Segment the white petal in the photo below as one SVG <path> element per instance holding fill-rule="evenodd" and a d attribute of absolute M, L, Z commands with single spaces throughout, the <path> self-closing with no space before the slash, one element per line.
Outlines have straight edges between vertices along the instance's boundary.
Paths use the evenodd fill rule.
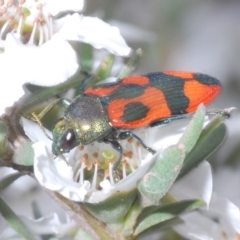
<path fill-rule="evenodd" d="M 97 203 L 104 200 L 105 199 L 114 193 L 122 191 L 127 191 L 132 189 L 137 186 L 137 184 L 142 178 L 146 172 L 151 166 L 159 154 L 155 154 L 154 157 L 149 153 L 147 158 L 144 161 L 143 165 L 135 171 L 129 175 L 128 174 L 127 178 L 123 179 L 114 185 L 111 185 L 109 181 L 105 180 L 100 183 L 100 185 L 103 189 L 100 191 L 96 191 L 91 194 L 90 198 L 88 198 L 88 202 L 93 203 Z"/>
<path fill-rule="evenodd" d="M 216 213 L 221 216 L 221 217 L 229 227 L 230 228 L 232 228 L 235 232 L 240 233 L 240 212 L 239 208 L 227 199 L 221 198 L 214 194 L 211 200 L 210 207 L 210 211 Z"/>
<path fill-rule="evenodd" d="M 58 84 L 64 81 L 75 73 L 78 67 L 77 58 L 75 52 L 72 48 L 69 43 L 64 40 L 54 37 L 43 45 L 39 47 L 32 45 L 25 45 L 21 43 L 20 38 L 18 34 L 11 33 L 7 35 L 5 51 L 4 56 L 7 63 L 11 65 L 12 70 L 9 74 L 8 79 L 13 82 L 18 81 L 22 83 L 22 84 L 27 82 L 44 86 L 50 86 Z"/>
<path fill-rule="evenodd" d="M 2 59 L 0 56 L 1 73 L 2 85 L 0 91 L 0 115 L 4 114 L 5 112 L 5 108 L 10 107 L 24 95 L 24 91 L 22 87 L 23 83 L 24 85 L 24 82 L 20 81 L 24 79 L 19 79 L 16 77 L 11 77 L 12 74 L 8 72 L 13 70 L 6 66 L 5 61 L 3 64 Z"/>
<path fill-rule="evenodd" d="M 68 11 L 73 11 L 78 12 L 82 10 L 83 10 L 84 6 L 84 0 L 71 0 L 65 1 L 53 0 L 50 0 L 46 1 L 46 10 L 54 16 L 58 14 L 59 12 Z"/>
<path fill-rule="evenodd" d="M 239 205 L 240 194 L 240 190 L 239 186 L 240 180 L 239 168 L 234 168 L 231 166 L 225 166 L 224 164 L 224 167 L 219 164 L 219 168 L 215 169 L 214 174 L 214 191 L 218 193 L 221 196 L 227 197 L 229 199 L 234 203 Z M 227 155 L 225 155 L 226 154 L 223 150 L 222 152 L 218 153 L 218 156 L 222 156 L 224 153 L 225 156 L 222 158 L 225 159 Z M 237 126 L 233 126 L 235 127 L 235 134 L 239 134 L 239 130 Z M 234 134 L 229 133 L 229 136 L 233 136 Z M 226 184 L 226 178 L 227 179 L 227 183 L 229 184 Z M 232 148 L 229 145 L 228 148 Z M 239 118 L 238 120 L 238 125 L 239 123 Z M 231 122 L 231 126 L 232 128 L 232 124 Z M 230 154 L 229 151 L 228 154 Z M 222 150 L 221 148 L 220 151 Z"/>
<path fill-rule="evenodd" d="M 221 206 L 219 205 L 218 211 L 220 214 L 216 215 L 217 214 L 213 215 L 214 210 L 211 205 L 209 212 L 204 211 L 188 213 L 180 217 L 184 220 L 184 223 L 176 226 L 175 225 L 174 230 L 176 231 L 181 235 L 185 237 L 190 239 L 207 240 L 212 240 L 219 239 L 217 240 L 236 239 L 239 234 L 239 210 L 235 207 L 231 206 L 230 208 L 235 211 L 229 211 L 226 216 L 223 208 L 223 211 L 221 215 Z M 238 231 L 233 228 L 237 227 Z M 229 201 L 227 204 L 229 208 Z M 212 217 L 208 217 L 212 214 Z M 224 204 L 225 205 L 226 201 Z"/>
<path fill-rule="evenodd" d="M 209 210 L 207 211 L 202 208 L 200 211 L 196 212 L 189 213 L 180 217 L 184 220 L 184 224 L 179 225 L 174 228 L 178 233 L 190 239 L 212 240 L 219 239 L 217 240 L 234 239 L 238 237 L 240 232 L 240 213 L 239 208 L 229 201 L 229 200 L 217 197 L 214 193 L 209 206 Z"/>
<path fill-rule="evenodd" d="M 176 231 L 182 236 L 192 240 L 219 240 L 223 239 L 220 232 L 218 228 L 218 224 L 212 220 L 207 218 L 203 216 L 197 212 L 192 212 L 181 217 L 184 221 L 184 223 L 175 226 L 174 229 Z"/>
<path fill-rule="evenodd" d="M 48 189 L 54 191 L 58 191 L 62 195 L 67 198 L 74 201 L 83 201 L 86 194 L 90 187 L 90 183 L 86 180 L 82 186 L 81 185 L 73 181 L 73 172 L 72 167 L 68 165 L 64 160 L 59 157 L 52 159 L 51 154 L 47 150 L 44 142 L 40 142 L 33 144 L 34 154 L 34 173 L 40 184 Z"/>
<path fill-rule="evenodd" d="M 169 192 L 172 195 L 178 200 L 197 199 L 201 199 L 205 201 L 207 205 L 208 206 L 211 199 L 212 191 L 212 175 L 210 166 L 208 162 L 204 161 L 204 162 L 190 172 L 181 179 L 175 183 L 174 184 L 171 188 Z"/>
<path fill-rule="evenodd" d="M 7 46 L 4 53 L 0 54 L 1 75 L 2 83 L 3 83 L 0 90 L 0 115 L 2 115 L 5 111 L 5 107 L 10 107 L 24 95 L 24 91 L 22 87 L 22 86 L 25 82 L 25 80 L 18 71 L 18 64 L 15 60 L 14 55 L 14 47 L 15 41 L 10 41 L 10 38 L 7 37 L 7 41 L 6 39 L 5 43 Z"/>
<path fill-rule="evenodd" d="M 22 215 L 18 215 L 18 216 L 21 220 L 33 234 L 38 235 L 53 234 L 59 236 L 64 236 L 64 234 L 66 234 L 75 227 L 76 227 L 76 223 L 73 221 L 67 221 L 66 223 L 62 223 L 56 213 L 53 213 L 35 220 Z M 14 240 L 15 238 L 16 240 L 25 239 L 20 237 L 5 221 L 6 220 L 0 218 L 1 222 L 0 227 L 1 230 L 1 227 L 5 226 L 0 233 L 0 238 L 5 240 L 10 239 Z"/>
<path fill-rule="evenodd" d="M 172 122 L 173 123 L 167 124 L 145 129 L 142 129 L 144 135 L 143 135 L 142 139 L 150 146 L 154 149 L 161 150 L 166 148 L 170 146 L 171 145 L 177 144 L 179 140 L 186 128 L 190 121 L 190 119 L 184 119 L 184 120 Z"/>
<path fill-rule="evenodd" d="M 39 235 L 52 234 L 61 234 L 64 232 L 66 232 L 75 226 L 75 224 L 73 221 L 65 224 L 61 223 L 61 222 L 57 214 L 55 213 L 54 213 L 47 216 L 42 217 L 36 220 L 30 219 L 23 216 L 20 216 L 21 219 L 32 233 Z"/>
<path fill-rule="evenodd" d="M 121 35 L 118 28 L 111 26 L 100 19 L 95 17 L 85 17 L 78 14 L 74 14 L 70 16 L 58 34 L 59 34 L 63 37 L 68 40 L 72 40 L 85 42 L 90 44 L 94 46 L 95 48 L 99 49 L 104 48 L 110 52 L 116 55 L 123 56 L 128 56 L 131 52 L 131 48 L 128 47 L 125 41 Z"/>
<path fill-rule="evenodd" d="M 36 60 L 36 64 L 35 73 L 28 81 L 33 84 L 44 86 L 52 86 L 63 82 L 73 75 L 77 71 L 78 67 L 77 59 L 76 54 L 68 42 L 57 37 L 53 37 L 53 38 L 41 46 L 39 48 L 39 53 Z"/>
<path fill-rule="evenodd" d="M 44 141 L 49 148 L 49 150 L 52 143 L 52 141 L 48 138 L 47 138 L 45 134 L 41 128 L 38 124 L 30 120 L 23 117 L 21 117 L 20 122 L 23 127 L 25 133 L 32 142 Z M 49 130 L 45 129 L 46 132 L 48 136 L 52 138 L 52 134 Z"/>

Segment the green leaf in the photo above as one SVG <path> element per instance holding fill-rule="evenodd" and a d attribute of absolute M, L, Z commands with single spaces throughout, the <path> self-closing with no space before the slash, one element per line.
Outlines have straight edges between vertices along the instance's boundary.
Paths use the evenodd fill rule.
<path fill-rule="evenodd" d="M 96 75 L 100 80 L 103 80 L 109 77 L 111 72 L 112 68 L 115 58 L 115 56 L 111 54 L 112 55 L 108 55 L 104 60 L 102 60 L 97 70 Z"/>
<path fill-rule="evenodd" d="M 94 240 L 92 237 L 87 234 L 84 230 L 79 227 L 74 231 L 72 231 L 74 232 L 69 235 L 71 235 L 71 239 L 76 240 L 82 239 L 83 240 Z"/>
<path fill-rule="evenodd" d="M 200 207 L 204 205 L 205 203 L 204 201 L 200 200 L 184 200 L 186 201 L 182 201 L 169 204 L 160 207 L 152 213 L 146 215 L 146 213 L 141 216 L 140 217 L 139 223 L 135 230 L 134 235 L 136 236 L 140 234 L 140 233 L 153 226 L 166 221 L 174 218 L 180 214 L 188 212 Z"/>
<path fill-rule="evenodd" d="M 14 174 L 10 174 L 5 177 L 1 179 L 0 184 L 0 192 L 6 188 L 16 180 L 20 177 L 26 175 L 22 173 L 12 173 Z"/>
<path fill-rule="evenodd" d="M 137 193 L 137 189 L 133 189 L 130 191 L 125 192 L 123 191 L 119 192 L 112 195 L 110 197 L 103 201 L 96 204 L 89 203 L 85 202 L 84 205 L 91 214 L 100 220 L 107 223 L 113 223 L 118 221 L 122 219 L 126 215 L 134 201 Z"/>
<path fill-rule="evenodd" d="M 26 239 L 29 240 L 33 240 L 35 239 L 32 234 L 21 220 L 11 209 L 4 201 L 1 197 L 0 199 L 0 212 L 5 219 L 14 230 L 21 235 Z"/>
<path fill-rule="evenodd" d="M 124 224 L 122 230 L 122 234 L 125 238 L 129 238 L 133 235 L 135 224 L 136 226 L 137 220 L 138 218 L 140 214 L 141 214 L 143 209 L 142 208 L 140 204 L 136 201 L 135 201 L 127 215 L 124 219 Z"/>
<path fill-rule="evenodd" d="M 161 235 L 161 240 L 170 240 L 168 239 L 177 240 L 187 240 L 184 238 L 173 230 L 174 229 L 168 228 L 165 232 L 164 230 L 162 237 Z M 171 226 L 183 223 L 184 221 L 181 220 L 181 223 L 179 220 L 179 223 L 171 221 L 173 223 L 169 226 Z M 168 222 L 170 222 L 169 220 Z"/>
<path fill-rule="evenodd" d="M 25 86 L 26 89 L 33 94 L 40 92 L 41 91 L 45 91 L 43 90 L 48 89 L 48 87 L 33 85 L 35 84 L 26 83 Z"/>
<path fill-rule="evenodd" d="M 192 169 L 198 165 L 205 159 L 210 155 L 220 146 L 224 139 L 226 135 L 226 127 L 224 123 L 223 122 L 222 123 L 223 119 L 220 115 L 218 115 L 210 122 L 208 124 L 203 130 L 196 144 L 192 150 L 187 156 L 184 162 L 184 165 L 178 177 L 178 179 L 182 177 Z"/>
<path fill-rule="evenodd" d="M 20 165 L 28 166 L 32 166 L 34 163 L 34 152 L 32 146 L 33 143 L 29 141 L 28 142 L 24 142 L 15 152 L 13 158 L 13 163 Z"/>
<path fill-rule="evenodd" d="M 0 120 L 0 156 L 4 156 L 7 152 L 7 143 L 9 130 L 7 124 L 2 120 Z"/>
<path fill-rule="evenodd" d="M 176 146 L 170 146 L 162 152 L 162 153 L 156 160 L 154 164 L 148 172 L 144 175 L 143 179 L 139 182 L 138 188 L 143 197 L 149 200 L 153 204 L 158 204 L 160 199 L 165 195 L 174 182 L 182 166 L 185 155 L 183 149 Z"/>
<path fill-rule="evenodd" d="M 184 133 L 180 139 L 177 146 L 172 146 L 164 150 L 160 156 L 155 162 L 151 169 L 145 175 L 142 180 L 139 184 L 138 188 L 142 195 L 147 199 L 154 204 L 158 204 L 159 200 L 163 197 L 168 190 L 170 188 L 177 177 L 182 167 L 184 158 L 185 158 L 185 153 L 187 153 L 193 148 L 199 137 L 201 133 L 204 122 L 205 113 L 205 109 L 203 105 L 200 105 Z"/>
<path fill-rule="evenodd" d="M 131 74 L 136 68 L 139 63 L 140 59 L 142 55 L 142 51 L 141 49 L 137 49 L 131 56 L 128 62 L 122 69 L 118 76 L 119 79 L 121 79 Z"/>
<path fill-rule="evenodd" d="M 84 71 L 89 72 L 89 74 L 92 70 L 93 62 L 93 49 L 91 45 L 86 43 L 84 43 L 82 42 L 80 46 L 80 62 L 81 70 Z"/>
<path fill-rule="evenodd" d="M 178 144 L 183 144 L 185 147 L 185 151 L 186 155 L 192 150 L 198 139 L 200 135 L 204 124 L 205 112 L 205 108 L 203 105 L 199 105 L 198 109 L 197 110 L 187 128 L 182 136 L 179 141 Z"/>
<path fill-rule="evenodd" d="M 184 221 L 178 217 L 175 217 L 170 219 L 155 225 L 145 230 L 144 232 L 140 233 L 140 236 L 149 236 L 150 234 L 156 232 L 159 236 L 159 232 L 160 232 L 164 233 L 166 229 L 168 230 L 177 225 L 185 223 L 184 222 Z M 175 238 L 171 239 L 172 238 L 168 238 L 171 240 L 176 240 Z M 162 238 L 160 239 L 162 240 Z"/>

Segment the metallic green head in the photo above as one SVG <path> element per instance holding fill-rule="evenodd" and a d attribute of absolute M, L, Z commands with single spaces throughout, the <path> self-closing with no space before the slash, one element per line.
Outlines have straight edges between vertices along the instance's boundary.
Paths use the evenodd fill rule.
<path fill-rule="evenodd" d="M 108 135 L 112 128 L 109 122 L 108 116 L 104 107 L 98 98 L 97 98 L 82 95 L 75 98 L 71 104 L 66 108 L 63 118 L 59 119 L 55 125 L 53 129 L 53 138 L 52 151 L 55 156 L 57 156 L 70 151 L 70 150 L 79 145 L 87 145 L 95 141 L 101 140 Z"/>

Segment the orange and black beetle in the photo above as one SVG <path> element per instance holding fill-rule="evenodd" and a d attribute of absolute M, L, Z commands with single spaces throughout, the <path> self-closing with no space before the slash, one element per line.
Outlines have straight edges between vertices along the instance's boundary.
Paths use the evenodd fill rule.
<path fill-rule="evenodd" d="M 151 73 L 126 77 L 113 83 L 100 84 L 88 89 L 71 101 L 69 100 L 65 101 L 68 105 L 62 118 L 58 120 L 53 130 L 53 139 L 52 150 L 54 155 L 60 155 L 69 151 L 79 145 L 87 145 L 95 141 L 105 142 L 111 144 L 120 154 L 118 161 L 112 166 L 116 169 L 122 158 L 123 151 L 121 146 L 118 141 L 130 137 L 136 138 L 144 148 L 153 153 L 156 152 L 145 145 L 140 138 L 131 132 L 131 130 L 148 126 L 153 126 L 168 123 L 172 121 L 184 118 L 195 112 L 200 103 L 207 105 L 219 94 L 221 87 L 219 80 L 205 74 L 185 72 L 158 72 L 156 73 Z"/>

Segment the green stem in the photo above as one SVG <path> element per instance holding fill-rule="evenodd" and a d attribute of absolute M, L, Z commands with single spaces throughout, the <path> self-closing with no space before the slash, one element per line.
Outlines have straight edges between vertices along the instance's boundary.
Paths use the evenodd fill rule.
<path fill-rule="evenodd" d="M 28 110 L 35 105 L 41 103 L 46 100 L 55 95 L 59 94 L 68 89 L 73 88 L 80 85 L 82 81 L 86 76 L 82 74 L 78 71 L 72 78 L 62 83 L 52 87 L 44 89 L 38 93 L 31 96 L 30 97 L 26 102 L 26 103 L 19 107 L 15 113 L 16 114 L 20 114 L 18 113 L 24 112 Z"/>
<path fill-rule="evenodd" d="M 77 222 L 86 233 L 94 239 L 98 240 L 102 240 L 102 239 L 106 240 L 110 240 L 117 239 L 115 235 L 111 232 L 111 230 L 107 228 L 107 226 L 98 220 L 87 211 L 84 206 L 80 203 L 76 203 L 69 200 L 57 193 L 55 193 L 53 197 L 54 197 L 67 212 L 70 212 L 70 216 Z"/>

